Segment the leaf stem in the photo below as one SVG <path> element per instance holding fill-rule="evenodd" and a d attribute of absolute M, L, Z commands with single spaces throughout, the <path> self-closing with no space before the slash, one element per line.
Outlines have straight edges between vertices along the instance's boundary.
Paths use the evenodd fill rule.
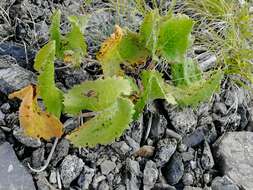
<path fill-rule="evenodd" d="M 56 138 L 54 142 L 53 146 L 48 157 L 44 166 L 43 166 L 39 169 L 35 169 L 31 167 L 29 163 L 28 164 L 29 169 L 33 172 L 38 173 L 39 173 L 45 170 L 48 166 L 52 158 L 52 156 L 54 152 L 58 142 L 59 138 Z"/>

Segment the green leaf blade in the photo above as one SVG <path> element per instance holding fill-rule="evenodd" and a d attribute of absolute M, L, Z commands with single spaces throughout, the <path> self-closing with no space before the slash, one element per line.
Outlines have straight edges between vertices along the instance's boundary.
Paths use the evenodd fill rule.
<path fill-rule="evenodd" d="M 158 48 L 163 56 L 168 60 L 174 62 L 180 62 L 185 59 L 184 58 L 186 52 L 191 42 L 190 37 L 191 32 L 193 27 L 193 22 L 188 16 L 182 15 L 177 15 L 162 22 L 160 25 L 158 40 Z"/>
<path fill-rule="evenodd" d="M 164 80 L 161 75 L 161 74 L 155 71 L 144 71 L 141 77 L 144 89 L 139 100 L 136 104 L 135 107 L 135 112 L 134 117 L 135 121 L 137 119 L 144 108 L 146 104 L 147 104 L 151 101 L 155 100 L 156 99 L 165 99 L 168 103 L 175 104 L 176 104 L 176 101 L 172 95 L 173 94 L 167 93 L 166 93 L 165 89 L 165 85 Z"/>
<path fill-rule="evenodd" d="M 61 12 L 62 11 L 58 10 L 54 12 L 51 19 L 52 21 L 50 28 L 50 38 L 53 42 L 54 40 L 56 44 L 56 56 L 59 58 L 63 57 L 63 54 L 61 50 L 61 37 L 62 39 L 60 28 Z"/>
<path fill-rule="evenodd" d="M 67 52 L 71 51 L 73 52 L 72 57 L 74 58 L 72 58 L 74 65 L 79 66 L 81 63 L 82 59 L 87 53 L 87 45 L 84 38 L 81 27 L 85 27 L 79 23 L 79 21 L 78 17 L 72 16 L 67 18 L 69 19 L 69 23 L 70 22 L 72 27 L 70 32 L 69 32 L 65 38 L 65 43 L 62 48 L 63 48 L 63 52 L 67 51 Z"/>
<path fill-rule="evenodd" d="M 87 81 L 81 84 L 74 87 L 70 90 L 64 96 L 64 100 L 65 112 L 72 114 L 77 114 L 83 110 L 100 111 L 110 106 L 122 95 L 129 96 L 132 90 L 130 82 L 126 79 L 120 77 L 116 78 L 116 77 L 111 78 L 111 77 L 103 80 Z"/>
<path fill-rule="evenodd" d="M 62 108 L 62 92 L 55 86 L 54 67 L 55 52 L 56 48 L 55 45 L 55 41 L 52 41 L 47 44 L 41 49 L 40 50 L 36 56 L 34 66 L 35 70 L 39 72 L 38 81 L 38 83 L 39 93 L 42 98 L 48 112 L 53 114 L 57 117 L 59 118 L 61 114 Z"/>
<path fill-rule="evenodd" d="M 142 44 L 144 44 L 147 49 L 154 55 L 156 50 L 158 31 L 158 22 L 160 18 L 160 16 L 158 10 L 152 10 L 146 14 L 142 23 L 140 27 L 140 40 Z"/>
<path fill-rule="evenodd" d="M 74 145 L 83 147 L 87 146 L 90 147 L 94 147 L 98 144 L 108 144 L 112 142 L 117 138 L 120 137 L 124 130 L 128 128 L 129 124 L 132 120 L 133 106 L 132 102 L 124 98 L 118 98 L 111 107 L 104 110 L 96 116 L 87 122 L 76 131 L 71 134 L 67 137 Z"/>
<path fill-rule="evenodd" d="M 169 92 L 172 92 L 177 101 L 179 106 L 196 106 L 200 103 L 209 100 L 215 92 L 219 92 L 220 91 L 220 87 L 221 81 L 223 78 L 223 71 L 219 70 L 211 76 L 206 80 L 202 80 L 191 84 L 191 85 L 180 88 L 178 87 L 169 87 Z"/>
<path fill-rule="evenodd" d="M 181 63 L 175 63 L 171 65 L 172 80 L 175 85 L 178 86 L 185 86 L 189 85 L 194 82 L 197 81 L 201 80 L 202 75 L 200 70 L 197 64 L 190 59 L 189 59 L 187 60 L 186 60 Z"/>
<path fill-rule="evenodd" d="M 144 47 L 139 43 L 140 39 L 138 34 L 128 31 L 124 31 L 118 26 L 115 27 L 115 32 L 103 43 L 101 48 L 97 56 L 98 60 L 101 62 L 103 71 L 105 77 L 110 77 L 115 75 L 117 76 L 121 76 L 123 71 L 121 69 L 120 64 L 125 64 L 129 66 L 136 64 L 143 63 L 146 59 L 148 55 L 148 52 L 145 47 Z"/>

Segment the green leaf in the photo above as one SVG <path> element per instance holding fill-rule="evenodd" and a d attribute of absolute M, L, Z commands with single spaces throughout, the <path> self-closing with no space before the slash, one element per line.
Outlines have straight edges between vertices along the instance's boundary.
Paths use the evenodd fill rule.
<path fill-rule="evenodd" d="M 63 52 L 61 50 L 61 37 L 62 39 L 60 28 L 61 12 L 62 11 L 58 10 L 54 12 L 52 16 L 52 22 L 50 28 L 50 39 L 53 41 L 54 40 L 56 44 L 56 56 L 59 58 L 63 57 Z"/>
<path fill-rule="evenodd" d="M 196 106 L 200 103 L 209 100 L 215 92 L 219 92 L 220 90 L 220 85 L 221 81 L 223 78 L 223 71 L 219 70 L 217 72 L 212 75 L 209 76 L 207 80 L 202 80 L 198 82 L 192 83 L 192 84 L 188 86 L 183 86 L 181 89 L 180 87 L 168 86 L 167 87 L 168 92 L 173 94 L 173 95 L 180 106 Z"/>
<path fill-rule="evenodd" d="M 168 60 L 174 62 L 179 62 L 183 61 L 187 50 L 191 42 L 190 35 L 194 24 L 192 20 L 188 16 L 184 15 L 176 15 L 160 23 L 159 33 L 158 40 L 158 48 L 163 56 Z"/>
<path fill-rule="evenodd" d="M 123 30 L 118 26 L 116 26 L 114 34 L 113 34 L 103 43 L 99 52 L 97 56 L 98 60 L 101 62 L 103 71 L 105 76 L 108 77 L 108 76 L 121 75 L 122 73 L 120 66 L 120 64 L 135 65 L 133 64 L 143 63 L 148 55 L 148 53 L 146 49 L 139 43 L 140 40 L 138 35 L 129 31 L 123 32 Z"/>
<path fill-rule="evenodd" d="M 145 106 L 147 104 L 151 101 L 155 100 L 156 99 L 165 99 L 168 103 L 175 104 L 176 104 L 176 100 L 174 98 L 170 93 L 166 93 L 165 89 L 166 85 L 160 73 L 156 71 L 143 71 L 142 75 L 141 77 L 144 90 L 141 95 L 139 100 L 136 104 L 135 109 L 136 111 L 134 115 L 134 119 L 138 119 L 140 113 L 141 113 Z"/>
<path fill-rule="evenodd" d="M 144 44 L 147 49 L 154 55 L 156 51 L 158 32 L 158 22 L 160 18 L 160 16 L 158 10 L 152 10 L 146 14 L 142 23 L 140 27 L 140 40 L 142 44 Z"/>
<path fill-rule="evenodd" d="M 173 81 L 176 86 L 186 85 L 190 85 L 192 83 L 201 79 L 201 72 L 197 64 L 190 59 L 189 59 L 187 60 L 186 60 L 182 63 L 177 63 L 171 64 L 172 81 Z"/>
<path fill-rule="evenodd" d="M 112 142 L 117 138 L 120 137 L 124 130 L 128 128 L 129 124 L 132 120 L 133 109 L 133 105 L 131 101 L 124 98 L 118 98 L 111 106 L 104 110 L 98 113 L 98 115 L 88 121 L 82 126 L 67 137 L 74 145 L 79 146 L 86 147 L 84 146 L 93 147 L 99 144 L 108 144 Z"/>
<path fill-rule="evenodd" d="M 101 79 L 94 81 L 87 81 L 83 83 L 72 88 L 68 93 L 64 95 L 64 100 L 65 112 L 72 114 L 76 114 L 83 110 L 100 111 L 112 105 L 117 99 L 119 96 L 123 95 L 127 96 L 131 94 L 132 88 L 131 90 L 131 85 L 129 81 L 120 77 L 116 78 L 117 77 L 110 78 L 110 77 L 103 80 Z"/>
<path fill-rule="evenodd" d="M 42 48 L 37 54 L 35 60 L 34 69 L 39 72 L 38 81 L 38 83 L 39 93 L 42 98 L 48 112 L 53 114 L 57 117 L 59 118 L 61 114 L 62 108 L 62 92 L 55 86 L 54 67 L 55 52 L 56 46 L 55 41 L 51 41 Z"/>
<path fill-rule="evenodd" d="M 71 58 L 72 57 L 70 62 L 78 66 L 81 64 L 82 59 L 87 53 L 87 45 L 84 38 L 81 27 L 85 27 L 81 25 L 84 23 L 80 23 L 81 21 L 75 16 L 70 16 L 69 18 L 68 16 L 69 22 L 70 22 L 72 27 L 71 30 L 66 36 L 64 40 L 63 46 L 62 48 L 65 56 L 68 56 L 70 51 L 74 53 L 71 54 Z"/>

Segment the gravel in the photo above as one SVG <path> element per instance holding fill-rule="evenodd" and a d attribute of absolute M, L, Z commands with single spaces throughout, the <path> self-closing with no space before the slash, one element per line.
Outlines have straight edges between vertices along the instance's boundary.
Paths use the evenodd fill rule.
<path fill-rule="evenodd" d="M 103 175 L 107 175 L 111 172 L 116 168 L 116 164 L 114 162 L 107 160 L 105 160 L 105 161 L 101 163 L 100 168 L 101 168 L 101 172 Z"/>
<path fill-rule="evenodd" d="M 99 145 L 92 149 L 74 147 L 64 138 L 60 139 L 49 165 L 46 170 L 38 174 L 32 172 L 32 178 L 24 167 L 29 163 L 35 168 L 39 168 L 44 164 L 52 146 L 50 142 L 28 138 L 20 131 L 18 117 L 18 107 L 21 101 L 9 101 L 7 97 L 9 93 L 13 92 L 31 83 L 36 83 L 36 77 L 32 68 L 34 56 L 37 50 L 48 41 L 48 33 L 50 18 L 54 9 L 61 9 L 63 14 L 61 29 L 64 34 L 69 28 L 68 15 L 73 14 L 77 15 L 86 11 L 91 14 L 91 18 L 85 31 L 90 55 L 80 68 L 58 68 L 64 66 L 60 61 L 55 62 L 56 71 L 55 76 L 57 84 L 63 91 L 86 80 L 93 80 L 101 76 L 100 68 L 97 64 L 89 66 L 89 61 L 98 49 L 102 41 L 110 35 L 116 22 L 115 15 L 119 12 L 107 12 L 113 7 L 108 7 L 108 2 L 97 0 L 92 1 L 90 5 L 83 7 L 84 0 L 43 0 L 23 0 L 11 1 L 1 0 L 0 5 L 6 12 L 10 18 L 10 25 L 1 16 L 0 33 L 1 42 L 0 47 L 0 149 L 8 143 L 8 148 L 14 157 L 6 159 L 6 155 L 0 154 L 3 159 L 3 176 L 0 180 L 6 179 L 6 175 L 12 175 L 11 180 L 4 180 L 3 184 L 7 183 L 15 183 L 19 180 L 16 174 L 5 172 L 9 160 L 14 159 L 13 167 L 21 168 L 18 174 L 25 177 L 25 181 L 20 182 L 18 188 L 23 183 L 29 187 L 23 189 L 30 189 L 53 190 L 58 189 L 81 190 L 95 189 L 102 190 L 133 190 L 137 189 L 184 190 L 237 190 L 242 187 L 247 190 L 252 188 L 251 154 L 253 151 L 251 133 L 239 132 L 245 130 L 252 131 L 252 97 L 249 92 L 231 83 L 228 76 L 222 84 L 221 93 L 214 95 L 212 101 L 204 103 L 195 108 L 178 108 L 168 105 L 164 106 L 163 101 L 159 100 L 150 103 L 139 120 L 134 122 L 118 140 L 110 145 L 103 146 Z M 194 48 L 201 70 L 209 70 L 215 67 L 217 58 L 212 53 Z M 66 135 L 79 126 L 79 118 L 68 115 L 62 115 L 61 119 L 64 124 L 64 131 Z M 121 26 L 136 26 L 142 20 L 140 15 L 128 15 L 121 19 Z M 170 7 L 170 1 L 163 1 L 168 5 L 164 7 Z M 150 118 L 151 124 L 150 130 L 148 130 L 148 122 Z M 37 184 L 34 188 L 33 180 Z M 235 131 L 231 136 L 230 131 Z"/>

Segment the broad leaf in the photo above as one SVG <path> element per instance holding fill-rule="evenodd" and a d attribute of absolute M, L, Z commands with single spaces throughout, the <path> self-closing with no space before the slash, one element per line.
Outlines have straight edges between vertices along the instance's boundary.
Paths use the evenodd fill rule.
<path fill-rule="evenodd" d="M 176 15 L 160 23 L 159 33 L 158 38 L 158 48 L 163 56 L 168 60 L 172 62 L 179 62 L 183 61 L 188 47 L 189 47 L 191 40 L 190 41 L 190 36 L 193 26 L 193 22 L 188 16 L 182 15 Z"/>
<path fill-rule="evenodd" d="M 182 63 L 175 63 L 171 65 L 172 80 L 176 86 L 186 85 L 190 85 L 192 83 L 201 79 L 201 72 L 197 64 L 190 59 L 186 60 Z"/>
<path fill-rule="evenodd" d="M 87 53 L 87 45 L 84 38 L 81 27 L 85 27 L 82 24 L 84 23 L 80 23 L 78 17 L 72 16 L 68 17 L 68 18 L 71 24 L 71 30 L 66 36 L 63 43 L 62 48 L 64 52 L 64 58 L 65 62 L 67 59 L 68 62 L 66 63 L 70 63 L 79 66 L 81 63 L 82 59 Z"/>
<path fill-rule="evenodd" d="M 119 96 L 123 95 L 127 96 L 131 94 L 132 89 L 129 80 L 126 79 L 113 77 L 114 78 L 108 78 L 103 80 L 101 79 L 94 81 L 88 81 L 84 82 L 80 85 L 75 86 L 64 95 L 64 100 L 65 112 L 72 114 L 76 114 L 83 110 L 100 111 L 112 105 L 116 101 Z"/>
<path fill-rule="evenodd" d="M 134 116 L 134 119 L 138 119 L 139 115 L 142 111 L 146 104 L 147 104 L 156 99 L 165 99 L 168 103 L 175 104 L 176 104 L 176 100 L 174 98 L 170 93 L 166 93 L 165 89 L 165 85 L 166 85 L 163 78 L 162 78 L 161 74 L 155 71 L 143 71 L 142 75 L 141 77 L 144 90 L 140 96 L 140 98 L 135 107 L 136 112 Z"/>
<path fill-rule="evenodd" d="M 74 145 L 79 146 L 86 147 L 84 146 L 93 147 L 99 144 L 107 144 L 113 142 L 117 138 L 121 136 L 125 129 L 127 129 L 132 119 L 133 109 L 133 105 L 130 100 L 123 98 L 118 98 L 111 106 L 104 110 L 98 113 L 98 115 L 88 121 L 82 126 L 75 131 L 67 137 Z"/>
<path fill-rule="evenodd" d="M 51 41 L 53 42 L 50 42 L 46 45 L 37 53 L 34 66 L 35 70 L 39 72 L 38 81 L 38 83 L 39 93 L 42 98 L 48 112 L 53 114 L 57 117 L 60 117 L 62 109 L 62 93 L 55 85 L 54 69 L 55 49 L 55 41 Z"/>
<path fill-rule="evenodd" d="M 193 83 L 190 85 L 181 87 L 167 86 L 168 93 L 173 94 L 173 95 L 176 99 L 177 103 L 181 106 L 196 106 L 200 103 L 209 100 L 215 92 L 219 92 L 221 80 L 223 79 L 223 71 L 219 70 L 217 72 L 212 75 L 209 76 L 207 80 L 203 80 Z"/>
<path fill-rule="evenodd" d="M 60 28 L 61 12 L 62 11 L 58 10 L 54 12 L 51 20 L 52 22 L 50 28 L 50 39 L 53 41 L 54 40 L 56 44 L 56 56 L 59 58 L 63 57 L 63 53 L 61 49 L 61 37 L 62 39 Z"/>
<path fill-rule="evenodd" d="M 144 44 L 147 49 L 154 55 L 156 50 L 158 33 L 158 27 L 160 16 L 158 10 L 152 10 L 145 15 L 144 19 L 140 28 L 140 39 L 142 44 Z"/>
<path fill-rule="evenodd" d="M 97 56 L 97 59 L 101 62 L 103 71 L 105 76 L 108 77 L 108 76 L 121 75 L 122 73 L 120 66 L 120 64 L 123 64 L 132 65 L 145 62 L 146 58 L 148 54 L 145 48 L 141 46 L 139 37 L 137 34 L 127 31 L 125 32 L 118 26 L 115 27 L 115 32 L 103 43 L 99 52 Z"/>
<path fill-rule="evenodd" d="M 15 92 L 9 96 L 10 99 L 14 98 L 18 98 L 22 100 L 21 106 L 20 106 L 19 110 L 19 114 L 20 126 L 23 128 L 26 135 L 29 136 L 36 138 L 43 138 L 47 140 L 51 139 L 53 137 L 58 137 L 58 138 L 62 136 L 63 126 L 59 120 L 54 116 L 46 112 L 43 112 L 38 105 L 37 101 L 37 97 L 38 95 L 36 87 L 30 85 L 24 88 L 19 91 Z"/>

